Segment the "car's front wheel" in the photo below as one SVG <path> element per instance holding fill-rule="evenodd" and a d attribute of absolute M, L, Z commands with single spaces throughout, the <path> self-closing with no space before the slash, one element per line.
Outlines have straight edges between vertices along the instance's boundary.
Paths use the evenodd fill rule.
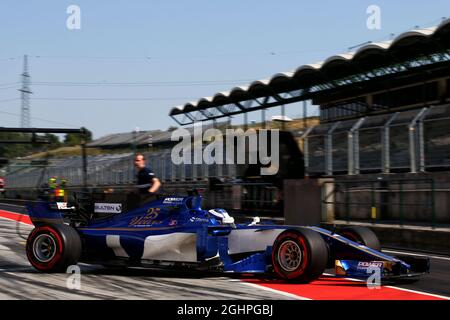
<path fill-rule="evenodd" d="M 272 250 L 272 264 L 275 275 L 279 278 L 290 281 L 306 283 L 316 279 L 325 271 L 328 258 L 328 251 L 326 243 L 319 234 L 309 229 L 301 228 L 302 229 L 289 230 L 285 231 L 278 236 L 275 241 Z"/>
<path fill-rule="evenodd" d="M 65 272 L 68 266 L 77 264 L 81 254 L 82 246 L 80 238 L 76 230 L 69 226 L 62 224 L 49 224 L 36 227 L 30 234 L 27 240 L 26 247 L 27 258 L 33 267 L 42 272 Z"/>

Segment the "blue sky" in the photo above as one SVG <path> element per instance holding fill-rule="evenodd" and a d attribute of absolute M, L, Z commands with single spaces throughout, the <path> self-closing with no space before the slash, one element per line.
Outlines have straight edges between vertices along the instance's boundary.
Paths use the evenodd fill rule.
<path fill-rule="evenodd" d="M 449 0 L 409 1 L 392 0 L 304 1 L 229 0 L 225 1 L 197 0 L 185 1 L 152 1 L 60 0 L 48 1 L 0 0 L 0 126 L 15 126 L 19 125 L 20 104 L 18 88 L 22 69 L 22 56 L 28 53 L 33 93 L 31 100 L 32 126 L 86 126 L 98 137 L 108 133 L 131 131 L 137 127 L 141 129 L 164 129 L 176 123 L 167 116 L 171 107 L 241 85 L 245 85 L 252 80 L 268 78 L 274 73 L 291 70 L 302 64 L 319 61 L 333 54 L 345 52 L 352 46 L 370 40 L 387 40 L 392 32 L 397 34 L 417 26 L 430 26 L 438 23 L 441 17 L 450 15 L 450 4 Z M 81 30 L 70 30 L 66 28 L 67 8 L 72 3 L 81 8 Z M 374 4 L 381 8 L 381 30 L 370 30 L 366 27 L 367 7 Z M 288 116 L 298 116 L 302 113 L 298 104 L 286 107 Z M 260 120 L 260 113 L 249 115 L 249 120 Z M 269 112 L 268 116 L 281 113 L 277 107 Z M 67 82 L 89 84 L 85 85 L 67 85 Z M 238 123 L 241 117 L 236 117 L 233 122 Z M 135 83 L 153 84 L 144 86 Z"/>

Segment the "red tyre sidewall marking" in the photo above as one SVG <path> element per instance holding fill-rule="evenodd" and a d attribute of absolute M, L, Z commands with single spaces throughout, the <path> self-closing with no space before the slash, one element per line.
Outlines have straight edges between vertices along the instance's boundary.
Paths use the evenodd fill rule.
<path fill-rule="evenodd" d="M 308 264 L 309 260 L 309 249 L 305 241 L 304 237 L 299 234 L 292 232 L 287 232 L 280 235 L 277 239 L 273 248 L 272 253 L 272 263 L 275 273 L 279 276 L 285 279 L 293 279 L 301 276 L 304 272 Z M 302 253 L 302 262 L 298 269 L 294 271 L 288 273 L 280 268 L 278 264 L 278 253 L 281 243 L 285 240 L 292 240 L 298 244 Z"/>
<path fill-rule="evenodd" d="M 63 249 L 63 243 L 61 237 L 57 231 L 50 227 L 45 226 L 43 227 L 38 227 L 33 230 L 30 236 L 32 240 L 27 247 L 27 255 L 29 260 L 34 267 L 40 270 L 50 270 L 55 264 L 59 262 L 62 255 Z M 35 237 L 38 233 L 41 234 L 43 233 L 48 234 L 55 240 L 57 244 L 57 250 L 52 260 L 47 263 L 42 263 L 38 262 L 36 258 L 34 257 L 33 248 Z"/>

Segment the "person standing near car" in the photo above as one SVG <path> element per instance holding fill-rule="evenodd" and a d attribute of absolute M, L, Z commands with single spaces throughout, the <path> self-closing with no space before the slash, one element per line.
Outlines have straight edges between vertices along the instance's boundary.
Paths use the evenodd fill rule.
<path fill-rule="evenodd" d="M 161 186 L 161 182 L 155 175 L 151 168 L 147 167 L 145 162 L 145 158 L 143 154 L 136 154 L 134 162 L 137 172 L 136 176 L 137 182 L 138 187 L 141 195 L 155 194 L 159 190 Z"/>

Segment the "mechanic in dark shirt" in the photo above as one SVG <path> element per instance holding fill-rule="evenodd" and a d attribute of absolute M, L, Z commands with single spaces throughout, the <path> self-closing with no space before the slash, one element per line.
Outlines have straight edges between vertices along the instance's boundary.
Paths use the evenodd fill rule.
<path fill-rule="evenodd" d="M 141 194 L 145 195 L 146 194 L 155 194 L 159 190 L 161 186 L 161 182 L 155 175 L 152 170 L 145 165 L 145 158 L 143 154 L 137 154 L 135 157 L 135 164 L 137 171 L 137 183 Z"/>

